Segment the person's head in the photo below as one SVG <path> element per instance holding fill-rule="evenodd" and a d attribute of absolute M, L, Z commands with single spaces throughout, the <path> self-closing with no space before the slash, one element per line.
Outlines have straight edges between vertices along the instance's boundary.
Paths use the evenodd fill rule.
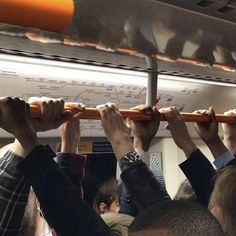
<path fill-rule="evenodd" d="M 44 218 L 37 199 L 35 194 L 32 188 L 31 188 L 28 199 L 28 201 L 23 219 L 22 226 L 22 235 L 27 236 L 38 235 L 42 236 L 46 235 L 48 236 L 52 236 L 52 231 Z"/>
<path fill-rule="evenodd" d="M 135 219 L 131 225 L 129 229 L 129 235 L 132 236 L 173 236 L 223 236 L 223 231 L 220 224 L 210 212 L 199 204 L 189 201 L 184 201 L 175 200 L 171 201 L 167 201 L 163 203 L 152 206 L 140 213 Z"/>
<path fill-rule="evenodd" d="M 236 234 L 235 220 L 236 218 L 236 167 L 234 166 L 228 166 L 218 172 L 216 177 L 215 178 L 215 182 L 213 191 L 211 195 L 208 208 L 221 224 L 223 228 L 226 235 L 235 236 Z"/>
<path fill-rule="evenodd" d="M 197 199 L 196 194 L 193 189 L 190 183 L 186 178 L 181 184 L 174 198 L 174 200 L 188 200 L 197 202 Z"/>
<path fill-rule="evenodd" d="M 119 206 L 118 187 L 118 181 L 115 179 L 111 179 L 103 184 L 98 191 L 94 200 L 93 207 L 98 214 L 102 214 L 108 212 L 118 212 L 119 210 Z"/>

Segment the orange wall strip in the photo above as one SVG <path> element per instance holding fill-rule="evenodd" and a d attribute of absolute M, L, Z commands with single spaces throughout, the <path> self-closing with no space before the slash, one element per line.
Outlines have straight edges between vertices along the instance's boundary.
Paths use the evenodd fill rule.
<path fill-rule="evenodd" d="M 152 119 L 152 115 L 147 115 L 141 112 L 142 111 L 132 110 L 126 110 L 120 109 L 119 111 L 124 118 L 129 117 L 134 120 L 138 120 L 143 121 Z M 186 113 L 182 112 L 181 114 L 183 117 L 185 122 L 208 122 L 210 118 L 209 117 L 208 115 L 200 114 Z M 100 119 L 100 115 L 97 109 L 95 108 L 85 108 L 81 113 L 80 117 L 82 118 L 80 119 L 92 119 L 96 120 Z M 223 123 L 236 123 L 236 117 L 234 116 L 225 116 L 227 115 L 216 114 L 216 118 L 218 122 Z M 39 118 L 40 116 L 40 109 L 39 107 L 35 105 L 31 105 L 31 116 L 34 118 Z M 65 106 L 65 110 L 70 110 L 74 113 L 78 112 L 78 110 L 74 109 L 74 110 L 70 108 L 70 104 L 66 102 Z M 161 121 L 166 121 L 164 114 L 161 114 Z"/>
<path fill-rule="evenodd" d="M 27 27 L 32 27 L 37 28 L 43 30 L 57 32 L 62 32 L 69 24 L 72 20 L 74 8 L 73 0 L 0 0 L 0 22 L 5 23 L 17 25 Z"/>

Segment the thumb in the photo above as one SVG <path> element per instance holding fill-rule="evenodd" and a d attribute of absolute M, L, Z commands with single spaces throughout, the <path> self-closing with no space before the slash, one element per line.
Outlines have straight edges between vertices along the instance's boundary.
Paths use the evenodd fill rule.
<path fill-rule="evenodd" d="M 70 111 L 65 111 L 60 119 L 54 122 L 54 128 L 58 128 L 60 126 L 64 123 L 68 121 L 73 117 L 73 113 Z"/>
<path fill-rule="evenodd" d="M 216 117 L 213 107 L 210 107 L 209 110 L 209 114 L 212 120 L 215 121 L 216 121 Z"/>
<path fill-rule="evenodd" d="M 131 129 L 134 125 L 134 121 L 129 118 L 131 117 L 127 117 L 125 121 L 126 122 L 126 126 Z"/>
<path fill-rule="evenodd" d="M 169 124 L 166 124 L 165 127 L 165 129 L 170 130 L 170 128 Z"/>
<path fill-rule="evenodd" d="M 125 120 L 126 126 L 129 128 L 131 128 L 130 124 L 130 120 L 131 121 L 129 117 L 128 116 Z"/>

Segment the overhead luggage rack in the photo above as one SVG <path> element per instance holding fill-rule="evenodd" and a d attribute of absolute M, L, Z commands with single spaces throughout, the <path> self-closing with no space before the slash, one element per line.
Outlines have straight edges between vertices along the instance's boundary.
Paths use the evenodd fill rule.
<path fill-rule="evenodd" d="M 214 17 L 219 18 L 236 23 L 236 0 L 190 0 L 192 1 L 186 0 L 160 0 L 160 1 L 180 7 L 186 9 L 196 12 L 202 13 L 206 15 Z"/>
<path fill-rule="evenodd" d="M 63 33 L 55 33 L 28 28 L 4 24 L 0 24 L 0 49 L 2 53 L 6 53 L 79 63 L 148 72 L 150 70 L 147 66 L 145 58 L 147 55 L 156 58 L 159 73 L 197 79 L 226 82 L 235 84 L 236 54 L 236 38 L 235 11 L 236 1 L 214 0 L 162 0 L 158 1 L 146 0 L 81 0 L 75 2 L 75 13 L 72 22 Z"/>

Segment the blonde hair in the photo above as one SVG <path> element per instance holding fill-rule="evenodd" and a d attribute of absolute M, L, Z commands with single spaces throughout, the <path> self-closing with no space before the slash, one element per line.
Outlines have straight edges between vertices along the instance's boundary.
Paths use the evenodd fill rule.
<path fill-rule="evenodd" d="M 220 212 L 221 216 L 221 223 L 225 233 L 225 235 L 230 236 L 235 236 L 236 234 L 235 219 L 236 221 L 236 167 L 234 166 L 228 166 L 218 172 L 216 176 L 215 181 L 214 189 L 211 196 L 209 204 L 209 210 L 213 207 L 219 207 Z"/>

